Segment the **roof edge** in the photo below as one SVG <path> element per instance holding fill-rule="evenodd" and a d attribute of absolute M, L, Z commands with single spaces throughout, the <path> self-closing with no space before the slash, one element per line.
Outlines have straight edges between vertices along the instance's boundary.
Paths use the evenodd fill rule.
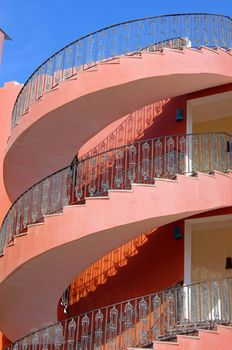
<path fill-rule="evenodd" d="M 12 40 L 10 36 L 8 36 L 8 35 L 5 31 L 0 28 L 0 30 L 4 35 L 4 40 Z"/>

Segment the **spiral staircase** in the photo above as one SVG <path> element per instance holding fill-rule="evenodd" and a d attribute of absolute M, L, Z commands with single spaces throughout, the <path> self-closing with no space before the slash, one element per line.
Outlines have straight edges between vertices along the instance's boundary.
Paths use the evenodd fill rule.
<path fill-rule="evenodd" d="M 202 14 L 189 14 L 149 18 L 116 25 L 77 40 L 55 54 L 37 69 L 27 81 L 18 96 L 13 110 L 11 135 L 6 146 L 3 170 L 6 190 L 13 203 L 2 224 L 0 231 L 0 297 L 3 301 L 0 306 L 0 327 L 8 338 L 15 343 L 10 346 L 15 350 L 20 346 L 24 350 L 31 349 L 66 348 L 72 350 L 76 346 L 84 350 L 121 347 L 121 338 L 127 338 L 122 347 L 145 346 L 157 339 L 148 324 L 147 314 L 133 324 L 125 323 L 125 329 L 121 333 L 109 322 L 110 338 L 103 339 L 103 332 L 99 325 L 107 327 L 107 318 L 116 314 L 99 313 L 94 327 L 95 311 L 92 312 L 92 321 L 85 315 L 78 318 L 82 326 L 80 335 L 77 331 L 77 323 L 54 324 L 57 320 L 57 303 L 62 293 L 75 276 L 104 255 L 142 233 L 169 223 L 208 211 L 232 206 L 232 183 L 231 179 L 232 157 L 228 144 L 232 143 L 232 136 L 226 133 L 190 134 L 174 135 L 133 142 L 71 163 L 76 151 L 101 130 L 118 119 L 156 101 L 226 84 L 232 82 L 231 48 L 232 26 L 230 17 Z M 178 333 L 177 326 L 185 333 L 190 329 L 195 332 L 201 327 L 212 328 L 218 322 L 212 317 L 207 322 L 189 322 L 186 329 L 186 314 L 177 314 L 174 321 L 172 307 L 179 308 L 170 293 L 178 298 L 179 288 L 164 293 L 163 307 L 168 310 L 165 320 L 165 332 L 172 338 Z M 170 347 L 208 349 L 204 343 L 205 332 L 199 330 L 199 337 L 191 338 L 178 335 L 177 342 L 154 342 L 154 349 L 166 349 Z M 231 329 L 219 326 L 216 332 L 209 333 L 220 345 L 225 337 L 231 336 Z M 135 323 L 142 337 L 135 342 L 130 341 Z M 231 319 L 229 314 L 221 313 L 220 324 L 228 324 Z M 195 347 L 184 343 L 200 343 Z M 146 338 L 151 332 L 154 337 Z"/>

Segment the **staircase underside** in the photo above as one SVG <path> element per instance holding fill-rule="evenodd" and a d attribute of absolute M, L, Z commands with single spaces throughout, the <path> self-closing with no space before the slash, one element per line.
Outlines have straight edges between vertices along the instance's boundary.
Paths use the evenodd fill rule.
<path fill-rule="evenodd" d="M 78 273 L 107 253 L 137 236 L 143 232 L 198 213 L 224 207 L 232 206 L 232 183 L 231 174 L 216 173 L 212 175 L 203 174 L 199 173 L 197 177 L 177 176 L 177 180 L 156 180 L 155 185 L 132 185 L 132 191 L 109 191 L 109 197 L 98 197 L 86 199 L 86 204 L 64 207 L 63 213 L 47 216 L 43 223 L 33 225 L 29 227 L 27 233 L 16 238 L 14 243 L 6 248 L 0 260 L 0 327 L 9 339 L 14 340 L 19 338 L 33 330 L 56 322 L 57 316 L 57 304 L 61 294 Z"/>
<path fill-rule="evenodd" d="M 206 48 L 197 49 L 185 48 L 182 51 L 178 50 L 166 49 L 162 52 L 144 52 L 134 56 L 123 56 L 104 63 L 100 63 L 95 67 L 81 72 L 72 78 L 63 82 L 56 88 L 44 94 L 42 98 L 31 105 L 29 111 L 19 120 L 18 124 L 12 131 L 4 162 L 4 181 L 9 196 L 12 201 L 28 188 L 43 178 L 69 164 L 80 147 L 99 131 L 115 120 L 144 106 L 156 101 L 232 82 L 231 52 L 220 49 L 214 50 Z"/>

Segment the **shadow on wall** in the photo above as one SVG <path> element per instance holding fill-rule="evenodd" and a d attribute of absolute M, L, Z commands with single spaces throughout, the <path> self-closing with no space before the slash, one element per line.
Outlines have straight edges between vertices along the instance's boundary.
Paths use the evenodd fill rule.
<path fill-rule="evenodd" d="M 79 153 L 79 159 L 81 160 L 108 150 L 114 148 L 133 143 L 135 141 L 157 137 L 168 135 L 180 134 L 186 132 L 186 118 L 181 122 L 176 122 L 176 109 L 182 109 L 185 117 L 186 113 L 186 96 L 181 96 L 171 99 L 167 99 L 153 103 L 133 112 L 108 126 L 96 135 L 82 147 Z"/>
<path fill-rule="evenodd" d="M 177 224 L 183 232 L 184 221 L 179 221 L 159 228 L 152 234 L 148 236 L 146 243 L 139 247 L 137 254 L 127 259 L 126 264 L 118 269 L 116 275 L 107 278 L 104 284 L 98 285 L 95 290 L 88 293 L 86 297 L 82 298 L 69 307 L 68 313 L 68 317 L 86 312 L 88 310 L 94 309 L 138 296 L 161 290 L 183 280 L 184 270 L 183 271 L 184 262 L 184 239 L 180 239 L 176 240 L 173 233 Z M 58 309 L 58 315 L 59 319 L 63 319 L 67 316 Z"/>

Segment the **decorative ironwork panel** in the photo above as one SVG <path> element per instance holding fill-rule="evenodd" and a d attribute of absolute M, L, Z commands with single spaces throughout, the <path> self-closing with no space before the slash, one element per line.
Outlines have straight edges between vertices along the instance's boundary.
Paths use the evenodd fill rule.
<path fill-rule="evenodd" d="M 62 202 L 63 206 L 65 206 L 69 205 L 70 197 L 71 184 L 72 178 L 72 172 L 71 168 L 69 168 L 64 171 L 63 172 L 63 183 L 62 198 Z"/>
<path fill-rule="evenodd" d="M 147 344 L 148 342 L 148 333 L 147 329 L 148 319 L 147 320 L 148 312 L 148 306 L 147 302 L 143 297 L 139 302 L 139 308 L 138 306 L 139 311 L 138 315 L 140 327 L 139 332 L 139 340 L 140 344 Z"/>
<path fill-rule="evenodd" d="M 153 298 L 152 303 L 153 301 L 153 313 L 154 317 L 153 324 L 153 333 L 156 340 L 160 335 L 161 333 L 161 324 L 160 320 L 161 316 L 161 299 L 157 293 Z"/>
<path fill-rule="evenodd" d="M 131 29 L 131 25 L 130 27 L 129 23 L 125 23 L 123 26 L 123 53 L 125 54 L 129 52 L 130 50 L 130 45 Z"/>
<path fill-rule="evenodd" d="M 10 242 L 13 238 L 15 233 L 14 229 L 15 225 L 16 207 L 16 204 L 18 203 L 15 203 L 11 209 L 10 212 L 10 228 L 9 232 L 10 232 L 9 236 L 9 240 Z"/>
<path fill-rule="evenodd" d="M 36 332 L 32 335 L 31 340 L 31 349 L 33 350 L 37 350 L 39 343 L 39 334 Z"/>
<path fill-rule="evenodd" d="M 213 169 L 210 169 L 210 162 L 209 153 L 210 155 L 209 148 L 209 140 L 208 135 L 202 135 L 201 140 L 201 167 L 202 171 L 208 171 Z"/>
<path fill-rule="evenodd" d="M 106 33 L 105 31 L 101 31 L 98 36 L 98 42 L 99 40 L 98 49 L 98 60 L 101 61 L 105 59 L 103 58 L 107 57 L 105 55 L 105 47 Z"/>
<path fill-rule="evenodd" d="M 117 27 L 110 29 L 110 56 L 113 57 L 117 55 L 118 49 L 118 27 Z"/>
<path fill-rule="evenodd" d="M 101 187 L 104 193 L 105 192 L 109 189 L 109 157 L 108 153 L 106 153 L 102 155 L 102 162 L 103 160 L 102 167 L 102 176 Z"/>
<path fill-rule="evenodd" d="M 6 245 L 8 240 L 7 233 L 7 226 L 8 228 L 7 222 L 9 217 L 9 215 L 7 219 L 6 217 L 1 227 L 0 234 L 0 256 L 3 253 L 4 249 L 4 248 Z"/>
<path fill-rule="evenodd" d="M 219 21 L 220 25 L 219 32 L 221 33 L 220 40 L 220 46 L 224 48 L 228 47 L 227 46 L 227 31 L 226 18 L 222 17 L 220 17 Z"/>
<path fill-rule="evenodd" d="M 29 343 L 28 338 L 26 337 L 24 337 L 22 341 L 22 350 L 27 350 Z"/>
<path fill-rule="evenodd" d="M 176 156 L 179 156 L 179 163 L 178 161 L 179 169 L 179 173 L 181 174 L 185 174 L 186 170 L 185 162 L 186 152 L 186 138 L 187 137 L 183 136 L 179 139 L 179 154 Z"/>
<path fill-rule="evenodd" d="M 141 169 L 142 175 L 145 181 L 146 180 L 149 178 L 150 170 L 150 146 L 147 141 L 142 146 L 142 165 Z"/>
<path fill-rule="evenodd" d="M 210 295 L 208 283 L 206 282 L 207 283 L 203 283 L 200 285 L 200 289 L 201 311 L 201 321 L 202 321 L 206 324 L 207 324 L 210 318 L 209 302 L 210 298 L 209 300 Z"/>
<path fill-rule="evenodd" d="M 211 288 L 211 319 L 218 321 L 221 319 L 221 304 L 220 291 L 219 286 L 217 281 L 212 281 Z"/>
<path fill-rule="evenodd" d="M 34 101 L 35 103 L 36 97 L 36 91 L 38 79 L 36 78 L 38 78 L 37 73 L 33 75 L 31 79 L 31 88 L 30 99 L 30 103 L 31 105 Z"/>
<path fill-rule="evenodd" d="M 86 315 L 82 318 L 81 325 L 82 323 L 81 334 L 81 350 L 88 350 L 89 340 L 89 335 L 88 337 L 89 332 L 89 328 L 90 320 L 86 313 Z"/>
<path fill-rule="evenodd" d="M 96 170 L 97 162 L 95 157 L 94 157 L 90 159 L 89 164 L 89 184 L 88 189 L 90 196 L 93 196 L 96 190 Z"/>
<path fill-rule="evenodd" d="M 123 161 L 124 153 L 122 149 L 118 149 L 116 152 L 116 164 L 115 169 L 116 167 L 115 174 L 115 182 L 116 188 L 120 188 L 122 186 L 123 180 Z"/>
<path fill-rule="evenodd" d="M 45 67 L 45 65 L 43 65 L 39 68 L 38 73 L 38 83 L 37 94 L 37 98 L 39 98 L 43 95 L 44 91 L 44 87 L 46 75 L 45 72 L 46 72 Z M 29 104 L 28 107 L 29 109 Z"/>
<path fill-rule="evenodd" d="M 41 206 L 41 210 L 43 217 L 46 213 L 47 214 L 49 202 L 49 190 L 50 182 L 48 178 L 46 178 L 42 185 L 42 195 Z"/>
<path fill-rule="evenodd" d="M 183 25 L 183 37 L 188 38 L 192 37 L 191 36 L 191 16 L 189 15 L 185 15 L 182 17 Z"/>
<path fill-rule="evenodd" d="M 21 214 L 22 206 L 22 197 L 20 197 L 18 201 L 17 210 L 16 228 L 16 235 L 20 232 L 21 224 L 21 218 L 22 212 Z"/>
<path fill-rule="evenodd" d="M 230 298 L 229 287 L 229 283 L 228 279 L 223 279 L 221 285 L 221 291 L 222 289 L 221 298 L 221 308 L 222 308 L 221 312 L 222 316 L 221 318 L 223 323 L 225 322 L 228 323 L 231 319 L 231 311 Z"/>
<path fill-rule="evenodd" d="M 172 291 L 168 291 L 165 296 L 166 308 L 166 318 L 165 322 L 166 332 L 169 333 L 173 333 L 175 328 L 175 303 L 175 295 Z"/>
<path fill-rule="evenodd" d="M 170 137 L 167 142 L 167 171 L 169 176 L 173 176 L 175 173 L 175 142 L 172 137 Z"/>
<path fill-rule="evenodd" d="M 92 35 L 90 35 L 87 41 L 87 56 L 86 63 L 90 65 L 92 63 L 93 59 L 94 42 L 94 38 L 96 38 Z"/>
<path fill-rule="evenodd" d="M 143 41 L 143 31 L 144 25 L 143 21 L 139 21 L 137 22 L 136 31 L 136 47 L 135 49 L 140 51 L 144 48 Z"/>
<path fill-rule="evenodd" d="M 219 146 L 220 162 L 220 170 L 222 171 L 226 171 L 227 169 L 227 160 L 226 149 L 225 134 L 220 133 L 219 136 Z"/>
<path fill-rule="evenodd" d="M 198 135 L 193 135 L 192 138 L 192 172 L 196 172 L 201 169 L 201 166 L 199 160 L 200 151 L 199 150 L 199 139 Z"/>
<path fill-rule="evenodd" d="M 116 307 L 114 306 L 113 306 L 110 311 L 110 315 L 108 335 L 109 346 L 110 350 L 115 350 L 116 344 L 116 340 L 118 325 L 118 311 Z"/>
<path fill-rule="evenodd" d="M 124 323 L 125 331 L 123 335 L 124 335 L 124 346 L 133 346 L 133 334 L 134 336 L 133 321 L 134 309 L 132 304 L 128 301 L 124 309 Z"/>
<path fill-rule="evenodd" d="M 214 132 L 211 136 L 211 141 L 212 157 L 212 170 L 218 169 L 218 163 L 219 159 L 218 150 L 217 134 L 215 133 Z"/>
<path fill-rule="evenodd" d="M 59 209 L 60 208 L 61 196 L 62 189 L 61 182 L 62 173 L 58 173 L 54 175 L 53 175 L 51 179 L 51 206 L 53 211 L 55 211 Z"/>
<path fill-rule="evenodd" d="M 64 54 L 64 61 L 63 74 L 63 78 L 66 79 L 67 79 L 72 76 L 73 72 L 73 68 L 74 54 L 74 45 L 67 47 Z"/>
<path fill-rule="evenodd" d="M 51 338 L 50 333 L 50 329 L 48 328 L 46 328 L 43 333 L 42 338 L 42 350 L 48 350 L 49 348 L 49 346 Z"/>
<path fill-rule="evenodd" d="M 155 176 L 159 178 L 162 174 L 163 172 L 162 163 L 163 145 L 159 138 L 156 142 L 155 140 L 155 153 L 154 162 Z"/>
<path fill-rule="evenodd" d="M 52 89 L 53 85 L 53 67 L 54 61 L 52 57 L 51 60 L 50 58 L 46 64 L 46 80 L 45 87 L 46 91 L 48 91 Z"/>
<path fill-rule="evenodd" d="M 55 350 L 60 350 L 62 345 L 63 345 L 64 341 L 63 332 L 63 327 L 61 323 L 59 323 L 59 324 L 55 326 L 54 331 L 54 342 Z"/>
<path fill-rule="evenodd" d="M 133 183 L 135 181 L 136 175 L 136 155 L 137 151 L 135 145 L 131 145 L 129 148 L 129 156 L 128 173 L 128 177 L 131 183 Z"/>
<path fill-rule="evenodd" d="M 75 193 L 78 201 L 80 201 L 83 196 L 83 182 L 84 170 L 84 166 L 83 162 L 80 162 L 77 167 L 76 182 Z"/>
<path fill-rule="evenodd" d="M 103 334 L 103 315 L 101 311 L 100 310 L 96 313 L 95 318 L 95 330 L 94 345 L 94 349 L 99 350 L 102 348 Z"/>
<path fill-rule="evenodd" d="M 169 37 L 171 38 L 175 38 L 179 37 L 179 18 L 181 17 L 177 16 L 172 16 L 174 17 L 171 17 L 170 25 L 171 29 L 170 27 L 170 33 Z"/>
<path fill-rule="evenodd" d="M 30 89 L 31 85 L 29 84 L 27 84 L 24 90 L 25 90 L 24 98 L 24 102 L 23 113 L 24 113 L 28 110 L 30 102 Z M 39 81 L 39 76 L 38 74 L 37 81 Z"/>
<path fill-rule="evenodd" d="M 210 42 L 210 17 L 208 15 L 204 15 L 203 18 L 203 42 L 205 46 L 208 46 Z"/>
<path fill-rule="evenodd" d="M 197 15 L 196 14 L 193 18 L 193 39 L 194 45 L 199 46 L 202 41 L 200 40 L 202 39 L 201 36 L 201 17 L 200 17 Z"/>
<path fill-rule="evenodd" d="M 55 85 L 60 83 L 62 81 L 63 71 L 63 56 L 64 54 L 61 50 L 55 57 L 55 66 L 54 79 L 54 83 Z"/>
<path fill-rule="evenodd" d="M 168 19 L 165 17 L 161 17 L 159 21 L 159 28 L 160 36 L 159 41 L 165 41 L 167 39 L 168 31 Z"/>
<path fill-rule="evenodd" d="M 76 325 L 76 323 L 74 319 L 72 318 L 68 325 L 68 329 L 67 344 L 67 350 L 74 350 L 75 342 Z"/>
<path fill-rule="evenodd" d="M 212 40 L 213 44 L 215 47 L 219 45 L 219 29 L 218 31 L 219 27 L 218 18 L 217 16 L 212 16 L 214 17 L 211 17 L 212 36 Z"/>
<path fill-rule="evenodd" d="M 193 285 L 190 290 L 191 294 L 191 301 L 190 305 L 191 309 L 191 322 L 193 325 L 195 329 L 197 325 L 200 321 L 200 300 L 199 289 L 199 285 Z"/>

